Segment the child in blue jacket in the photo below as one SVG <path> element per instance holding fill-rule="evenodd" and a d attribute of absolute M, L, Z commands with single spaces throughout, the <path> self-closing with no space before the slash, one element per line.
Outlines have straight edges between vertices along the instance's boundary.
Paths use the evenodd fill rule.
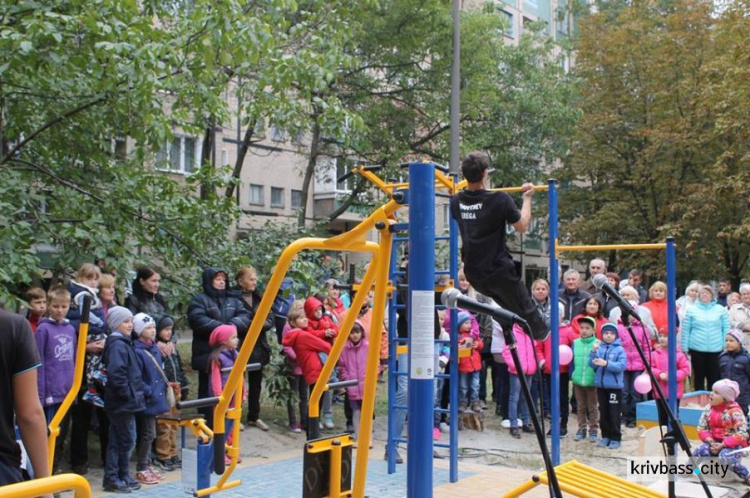
<path fill-rule="evenodd" d="M 601 327 L 602 340 L 592 352 L 590 363 L 595 371 L 595 384 L 597 390 L 602 438 L 596 446 L 601 447 L 609 447 L 609 449 L 618 449 L 621 445 L 621 431 L 620 427 L 622 391 L 624 386 L 624 372 L 626 368 L 626 354 L 618 336 L 618 330 L 616 325 L 612 323 L 606 323 Z"/>

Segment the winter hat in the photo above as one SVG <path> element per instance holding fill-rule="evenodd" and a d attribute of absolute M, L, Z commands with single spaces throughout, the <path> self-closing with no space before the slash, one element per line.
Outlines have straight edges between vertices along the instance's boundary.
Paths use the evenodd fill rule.
<path fill-rule="evenodd" d="M 587 316 L 582 316 L 577 319 L 577 323 L 580 325 L 583 321 L 589 323 L 596 331 L 596 321 L 593 317 Z"/>
<path fill-rule="evenodd" d="M 155 326 L 155 322 L 153 318 L 147 314 L 143 313 L 139 313 L 134 316 L 133 321 L 134 325 L 133 332 L 137 338 L 139 337 L 145 329 L 151 325 Z"/>
<path fill-rule="evenodd" d="M 743 344 L 744 334 L 741 330 L 736 329 L 730 329 L 726 335 L 726 336 L 730 336 L 740 344 Z"/>
<path fill-rule="evenodd" d="M 108 310 L 107 317 L 107 325 L 111 331 L 115 331 L 123 322 L 129 318 L 133 318 L 132 312 L 128 309 L 124 307 L 118 306 L 114 306 Z"/>
<path fill-rule="evenodd" d="M 601 333 L 603 336 L 605 332 L 610 331 L 614 333 L 616 338 L 617 337 L 619 336 L 618 329 L 616 325 L 610 322 L 606 322 L 608 323 L 603 324 L 601 328 Z"/>
<path fill-rule="evenodd" d="M 727 379 L 723 379 L 713 383 L 712 390 L 723 397 L 727 402 L 734 402 L 738 395 L 740 391 L 738 383 L 735 381 Z"/>
<path fill-rule="evenodd" d="M 461 312 L 458 314 L 457 323 L 457 329 L 460 329 L 463 324 L 467 321 L 471 320 L 471 316 L 469 313 L 465 312 Z"/>
<path fill-rule="evenodd" d="M 163 330 L 168 327 L 173 326 L 174 326 L 174 320 L 171 316 L 167 315 L 163 315 L 158 321 L 156 326 L 157 332 Z"/>
<path fill-rule="evenodd" d="M 214 348 L 225 344 L 230 337 L 237 332 L 236 326 L 231 324 L 224 324 L 216 327 L 211 333 L 209 340 L 209 345 Z"/>

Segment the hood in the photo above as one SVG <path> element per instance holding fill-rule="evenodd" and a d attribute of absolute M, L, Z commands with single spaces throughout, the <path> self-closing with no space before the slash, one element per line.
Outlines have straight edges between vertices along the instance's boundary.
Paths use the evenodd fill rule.
<path fill-rule="evenodd" d="M 38 324 L 47 323 L 56 326 L 61 326 L 69 323 L 69 321 L 67 318 L 63 318 L 63 320 L 60 324 L 51 318 L 47 317 L 44 317 L 39 320 Z"/>
<path fill-rule="evenodd" d="M 618 337 L 611 343 L 609 343 L 610 346 L 622 346 L 621 343 L 621 341 L 619 337 Z M 605 342 L 603 340 L 600 345 L 605 347 L 609 344 Z"/>
<path fill-rule="evenodd" d="M 304 309 L 308 319 L 313 319 L 314 312 L 321 307 L 323 307 L 323 303 L 312 295 L 305 300 L 304 305 Z"/>
<path fill-rule="evenodd" d="M 227 277 L 227 287 L 229 284 L 228 273 L 224 269 L 217 267 L 209 267 L 204 270 L 202 276 L 202 284 L 204 293 L 212 297 L 222 297 L 226 294 L 227 290 L 221 291 L 217 290 L 212 287 L 212 282 L 217 273 L 224 273 Z"/>
<path fill-rule="evenodd" d="M 131 338 L 122 334 L 118 332 L 112 332 L 107 338 L 105 342 L 105 349 L 112 343 L 116 341 L 123 341 L 130 345 L 132 344 Z"/>

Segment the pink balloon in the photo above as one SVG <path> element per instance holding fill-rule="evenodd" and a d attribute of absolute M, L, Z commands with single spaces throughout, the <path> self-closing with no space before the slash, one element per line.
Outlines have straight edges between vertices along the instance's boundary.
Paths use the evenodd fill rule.
<path fill-rule="evenodd" d="M 560 365 L 568 365 L 573 359 L 573 353 L 572 349 L 568 346 L 563 344 L 559 346 L 559 361 Z"/>
<path fill-rule="evenodd" d="M 649 376 L 645 372 L 637 377 L 634 381 L 634 387 L 637 392 L 641 394 L 645 394 L 651 391 L 652 387 L 651 381 Z"/>

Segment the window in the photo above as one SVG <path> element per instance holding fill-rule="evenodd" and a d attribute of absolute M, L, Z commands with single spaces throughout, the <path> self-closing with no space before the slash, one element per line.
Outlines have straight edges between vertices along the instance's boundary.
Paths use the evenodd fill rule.
<path fill-rule="evenodd" d="M 291 205 L 292 209 L 297 209 L 301 208 L 302 204 L 302 191 L 300 190 L 293 190 L 295 189 L 291 190 Z"/>
<path fill-rule="evenodd" d="M 251 184 L 249 190 L 249 198 L 248 203 L 256 205 L 264 205 L 264 187 L 261 185 Z"/>
<path fill-rule="evenodd" d="M 272 141 L 279 142 L 283 142 L 285 139 L 285 132 L 275 126 L 273 126 L 271 130 L 271 132 L 270 137 Z"/>
<path fill-rule="evenodd" d="M 194 137 L 182 136 L 175 135 L 170 143 L 166 144 L 165 148 L 156 153 L 157 168 L 182 173 L 190 173 L 197 167 L 196 158 L 196 150 L 197 142 Z"/>
<path fill-rule="evenodd" d="M 443 207 L 443 228 L 446 232 L 450 230 L 451 215 L 450 214 L 450 204 L 444 204 Z"/>
<path fill-rule="evenodd" d="M 271 207 L 284 207 L 284 189 L 276 187 L 271 187 Z"/>
<path fill-rule="evenodd" d="M 122 138 L 115 138 L 113 141 L 113 147 L 112 151 L 115 159 L 122 160 L 127 159 L 127 143 L 126 139 Z"/>
<path fill-rule="evenodd" d="M 503 17 L 505 22 L 505 29 L 504 34 L 511 38 L 515 38 L 515 30 L 514 17 L 513 13 L 509 12 L 505 10 L 501 10 L 500 13 Z"/>
<path fill-rule="evenodd" d="M 336 180 L 352 170 L 357 165 L 356 161 L 340 157 L 335 159 L 336 167 Z M 349 192 L 353 190 L 355 183 L 355 175 L 352 175 L 342 182 L 336 182 L 336 190 Z"/>

